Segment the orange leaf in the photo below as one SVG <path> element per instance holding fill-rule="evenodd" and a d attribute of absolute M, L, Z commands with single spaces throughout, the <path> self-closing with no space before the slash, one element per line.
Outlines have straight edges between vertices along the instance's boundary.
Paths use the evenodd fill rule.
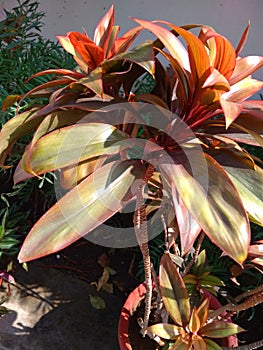
<path fill-rule="evenodd" d="M 236 54 L 234 49 L 231 43 L 223 36 L 210 29 L 205 28 L 205 30 L 203 33 L 203 40 L 207 40 L 212 55 L 210 57 L 211 63 L 220 73 L 224 75 L 226 79 L 230 78 L 234 70 L 236 63 Z"/>
<path fill-rule="evenodd" d="M 10 107 L 16 102 L 20 100 L 22 96 L 20 95 L 10 95 L 6 97 L 2 103 L 2 111 L 5 111 Z"/>
<path fill-rule="evenodd" d="M 186 41 L 188 48 L 190 64 L 192 77 L 194 78 L 194 84 L 201 86 L 210 73 L 210 64 L 208 55 L 204 45 L 200 39 L 190 32 L 180 27 L 174 25 L 170 23 L 163 21 L 157 21 L 163 23 L 167 25 L 174 30 Z"/>
<path fill-rule="evenodd" d="M 142 31 L 142 27 L 138 27 L 140 26 L 133 28 L 126 32 L 121 38 L 117 38 L 112 44 L 112 45 L 108 54 L 108 58 L 110 58 L 115 55 L 125 52 L 130 46 L 134 41 L 140 32 Z"/>

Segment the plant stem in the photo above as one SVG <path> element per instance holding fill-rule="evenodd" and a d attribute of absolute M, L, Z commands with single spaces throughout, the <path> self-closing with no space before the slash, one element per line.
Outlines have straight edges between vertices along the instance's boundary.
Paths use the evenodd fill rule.
<path fill-rule="evenodd" d="M 185 268 L 181 276 L 183 277 L 189 272 L 191 268 L 194 264 L 196 261 L 198 257 L 199 252 L 201 247 L 201 245 L 205 237 L 205 233 L 202 231 L 198 239 L 197 245 L 194 253 L 193 257 L 189 263 Z"/>
<path fill-rule="evenodd" d="M 152 288 L 151 267 L 151 263 L 148 242 L 148 232 L 146 212 L 146 207 L 145 202 L 143 196 L 145 186 L 149 179 L 153 175 L 154 167 L 150 164 L 143 179 L 143 183 L 139 186 L 136 195 L 136 209 L 134 215 L 134 227 L 136 236 L 143 258 L 145 278 L 146 288 L 145 305 L 144 320 L 143 320 L 141 333 L 145 336 L 149 321 L 150 314 L 151 310 Z"/>
<path fill-rule="evenodd" d="M 247 299 L 240 304 L 235 304 L 229 303 L 212 312 L 211 312 L 210 316 L 211 318 L 215 318 L 222 314 L 224 312 L 232 312 L 236 313 L 237 312 L 246 310 L 263 302 L 263 285 L 260 285 L 260 286 L 253 289 L 244 293 L 243 293 L 235 298 L 234 300 L 236 303 L 242 299 L 246 298 Z"/>

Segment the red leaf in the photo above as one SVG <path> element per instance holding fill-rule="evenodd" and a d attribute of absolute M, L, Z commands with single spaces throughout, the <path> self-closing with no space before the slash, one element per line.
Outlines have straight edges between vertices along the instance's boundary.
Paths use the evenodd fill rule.
<path fill-rule="evenodd" d="M 77 52 L 86 63 L 89 67 L 92 71 L 93 70 L 98 67 L 101 62 L 102 62 L 104 58 L 104 54 L 103 50 L 94 43 L 92 43 L 78 42 L 74 44 L 74 46 Z"/>
<path fill-rule="evenodd" d="M 114 6 L 112 5 L 108 11 L 101 19 L 97 25 L 95 31 L 94 36 L 94 40 L 95 44 L 103 49 L 104 55 L 106 55 L 107 50 L 114 22 Z"/>
<path fill-rule="evenodd" d="M 248 25 L 244 31 L 239 42 L 235 52 L 236 52 L 237 57 L 238 56 L 242 50 L 246 42 L 248 35 L 248 34 L 250 27 L 250 22 L 249 20 Z"/>
<path fill-rule="evenodd" d="M 125 52 L 131 45 L 134 41 L 138 35 L 142 30 L 142 27 L 138 27 L 140 26 L 133 28 L 126 32 L 122 37 L 117 39 L 113 42 L 107 57 L 110 58 L 114 56 L 115 55 Z"/>

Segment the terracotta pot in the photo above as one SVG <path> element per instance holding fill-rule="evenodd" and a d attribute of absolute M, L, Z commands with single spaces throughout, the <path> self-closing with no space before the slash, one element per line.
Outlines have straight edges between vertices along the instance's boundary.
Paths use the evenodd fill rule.
<path fill-rule="evenodd" d="M 130 293 L 124 304 L 120 315 L 118 329 L 118 337 L 119 345 L 121 350 L 132 350 L 129 339 L 129 324 L 131 316 L 132 316 L 137 308 L 138 304 L 144 299 L 146 291 L 145 283 L 142 283 Z M 204 296 L 210 298 L 210 306 L 213 311 L 217 309 L 222 306 L 219 301 L 215 297 L 215 296 L 205 291 Z M 222 346 L 231 347 L 238 347 L 238 341 L 237 336 L 233 335 L 223 340 Z"/>

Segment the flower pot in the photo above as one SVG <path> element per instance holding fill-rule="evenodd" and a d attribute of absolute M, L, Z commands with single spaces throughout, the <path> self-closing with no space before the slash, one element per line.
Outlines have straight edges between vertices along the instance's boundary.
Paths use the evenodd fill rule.
<path fill-rule="evenodd" d="M 132 347 L 130 343 L 129 336 L 129 326 L 131 317 L 136 310 L 140 302 L 144 299 L 146 291 L 145 283 L 142 283 L 130 293 L 123 306 L 121 312 L 119 320 L 118 331 L 118 337 L 119 345 L 121 350 L 132 350 Z M 215 310 L 222 306 L 221 305 L 214 295 L 204 290 L 204 296 L 210 298 L 210 309 Z M 223 339 L 222 346 L 231 347 L 238 347 L 238 341 L 237 336 L 234 335 L 227 338 Z"/>

